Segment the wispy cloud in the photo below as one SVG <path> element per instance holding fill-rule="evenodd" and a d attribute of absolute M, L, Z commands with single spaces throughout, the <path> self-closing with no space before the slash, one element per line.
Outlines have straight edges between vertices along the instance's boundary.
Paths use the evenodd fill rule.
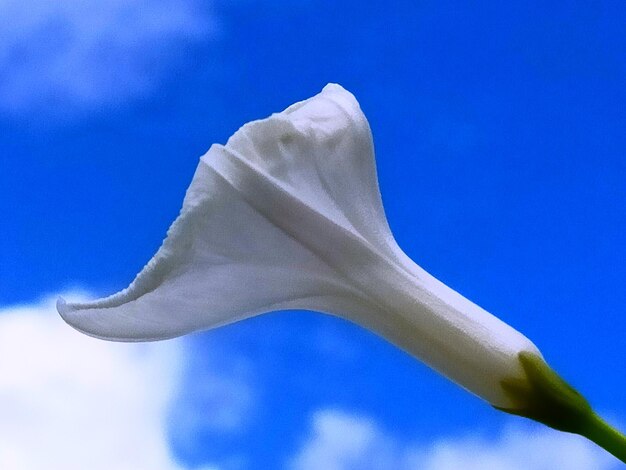
<path fill-rule="evenodd" d="M 134 470 L 139 469 L 176 470 L 180 468 L 169 454 L 166 432 L 168 404 L 179 386 L 183 353 L 180 341 L 143 344 L 106 343 L 80 335 L 64 324 L 55 311 L 54 302 L 51 298 L 38 304 L 0 309 L 0 442 L 0 468 L 18 470 L 62 469 L 67 470 Z"/>
<path fill-rule="evenodd" d="M 250 362 L 236 350 L 221 347 L 212 341 L 210 347 L 200 346 L 191 340 L 191 351 L 187 364 L 185 377 L 173 408 L 169 425 L 170 442 L 172 446 L 183 459 L 196 460 L 197 455 L 203 455 L 203 461 L 206 466 L 201 470 L 238 470 L 248 468 L 247 450 L 238 439 L 247 432 L 259 405 Z"/>
<path fill-rule="evenodd" d="M 311 433 L 308 439 L 289 465 L 292 470 L 311 470 L 323 468 L 327 470 L 370 469 L 387 469 L 392 468 L 401 469 L 406 467 L 397 465 L 405 460 L 403 449 L 399 449 L 394 439 L 382 431 L 373 420 L 363 417 L 335 410 L 320 410 L 313 415 Z"/>
<path fill-rule="evenodd" d="M 115 105 L 130 99 L 144 96 L 155 90 L 165 75 L 184 54 L 185 47 L 210 38 L 216 29 L 212 17 L 199 7 L 196 0 L 67 0 L 60 2 L 45 0 L 0 0 L 0 16 L 2 23 L 0 30 L 0 109 L 6 113 L 17 114 L 32 111 L 51 113 L 60 107 L 65 113 Z"/>
<path fill-rule="evenodd" d="M 443 439 L 427 444 L 410 441 L 385 431 L 372 419 L 335 410 L 320 410 L 313 415 L 309 438 L 288 465 L 293 470 L 311 470 L 323 468 L 327 470 L 382 470 L 392 468 L 400 470 L 484 470 L 548 470 L 556 468 L 566 468 L 570 470 L 617 470 L 621 464 L 615 459 L 578 436 L 556 432 L 549 429 L 536 426 L 512 427 L 504 430 L 498 438 L 492 440 L 477 436 Z"/>

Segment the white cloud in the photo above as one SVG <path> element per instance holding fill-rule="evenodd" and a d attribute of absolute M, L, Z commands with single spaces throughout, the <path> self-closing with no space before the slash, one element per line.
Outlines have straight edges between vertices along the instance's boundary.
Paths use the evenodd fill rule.
<path fill-rule="evenodd" d="M 215 27 L 210 16 L 199 8 L 196 0 L 67 0 L 61 1 L 39 0 L 0 0 L 0 109 L 14 114 L 32 111 L 51 113 L 60 106 L 64 113 L 118 104 L 128 99 L 144 96 L 155 89 L 164 75 L 184 53 L 184 47 L 205 40 L 213 34 Z"/>
<path fill-rule="evenodd" d="M 235 355 L 227 358 L 216 354 L 217 358 L 209 358 L 206 365 L 195 374 L 192 381 L 188 381 L 185 385 L 188 389 L 185 393 L 192 399 L 188 402 L 185 410 L 178 410 L 180 415 L 178 419 L 182 421 L 186 430 L 181 432 L 181 437 L 187 436 L 191 441 L 190 433 L 205 434 L 209 432 L 225 435 L 238 433 L 245 429 L 254 411 L 256 403 L 249 368 L 246 364 L 242 364 L 243 360 Z"/>
<path fill-rule="evenodd" d="M 539 426 L 512 427 L 504 430 L 497 439 L 491 440 L 476 436 L 439 440 L 426 445 L 410 442 L 386 432 L 376 423 L 370 419 L 333 410 L 321 410 L 313 415 L 311 435 L 288 465 L 293 470 L 314 470 L 322 468 L 326 470 L 380 470 L 392 468 L 399 470 L 520 470 L 551 470 L 557 468 L 572 470 L 617 470 L 621 465 L 618 461 L 579 436 L 561 433 Z"/>
<path fill-rule="evenodd" d="M 393 449 L 394 445 L 393 440 L 379 429 L 375 422 L 366 418 L 347 414 L 339 411 L 329 410 L 323 410 L 315 413 L 312 420 L 312 435 L 289 466 L 294 470 L 313 470 L 322 468 L 326 470 L 369 469 L 380 469 L 397 468 L 397 449 Z"/>
<path fill-rule="evenodd" d="M 166 417 L 168 405 L 180 381 L 182 347 L 179 341 L 142 344 L 107 343 L 78 334 L 64 323 L 56 313 L 52 299 L 33 305 L 0 309 L 0 468 L 15 470 L 135 470 L 139 469 L 174 470 L 179 468 L 169 454 L 166 436 Z"/>
<path fill-rule="evenodd" d="M 189 355 L 187 370 L 169 425 L 171 446 L 184 458 L 204 454 L 203 470 L 242 470 L 250 468 L 247 449 L 242 447 L 238 440 L 248 431 L 258 412 L 258 404 L 257 382 L 251 360 L 242 355 L 236 348 L 228 347 L 210 340 L 211 347 L 200 347 Z M 211 450 L 211 443 L 217 445 Z"/>

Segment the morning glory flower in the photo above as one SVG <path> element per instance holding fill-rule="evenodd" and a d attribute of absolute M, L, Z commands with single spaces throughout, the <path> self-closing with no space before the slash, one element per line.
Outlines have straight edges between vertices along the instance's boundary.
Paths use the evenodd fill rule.
<path fill-rule="evenodd" d="M 521 333 L 434 278 L 415 263 L 398 246 L 386 221 L 377 181 L 372 138 L 369 125 L 354 96 L 338 85 L 328 85 L 317 95 L 268 118 L 246 124 L 223 145 L 213 145 L 200 161 L 178 216 L 159 250 L 128 288 L 109 297 L 85 303 L 58 303 L 58 310 L 67 323 L 83 333 L 103 339 L 122 341 L 144 341 L 164 339 L 221 326 L 269 311 L 288 309 L 308 309 L 335 315 L 372 330 L 499 409 L 526 416 L 569 431 L 558 416 L 561 397 L 568 396 L 569 409 L 588 414 L 586 401 L 552 372 L 533 343 Z"/>

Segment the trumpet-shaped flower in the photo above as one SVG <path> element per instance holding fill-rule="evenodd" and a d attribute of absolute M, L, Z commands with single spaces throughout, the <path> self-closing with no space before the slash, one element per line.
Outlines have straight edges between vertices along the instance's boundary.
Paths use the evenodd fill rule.
<path fill-rule="evenodd" d="M 213 145 L 201 159 L 185 197 L 181 212 L 160 249 L 128 288 L 109 297 L 88 303 L 68 304 L 60 299 L 57 310 L 70 325 L 82 332 L 103 339 L 126 341 L 158 340 L 216 327 L 270 311 L 286 309 L 310 309 L 338 316 L 373 330 L 494 406 L 528 416 L 537 411 L 533 401 L 538 392 L 532 378 L 550 371 L 533 343 L 517 331 L 437 280 L 409 259 L 395 242 L 386 220 L 377 183 L 373 145 L 369 125 L 354 96 L 338 85 L 327 85 L 321 93 L 268 118 L 246 124 L 230 138 L 226 145 Z M 552 424 L 545 410 L 533 418 Z M 540 383 L 558 383 L 558 379 L 544 378 Z"/>

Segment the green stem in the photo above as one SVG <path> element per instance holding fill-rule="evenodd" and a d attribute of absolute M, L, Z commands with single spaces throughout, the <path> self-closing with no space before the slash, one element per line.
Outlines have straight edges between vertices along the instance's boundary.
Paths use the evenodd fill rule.
<path fill-rule="evenodd" d="M 495 407 L 503 411 L 535 420 L 558 430 L 582 435 L 606 450 L 626 464 L 626 437 L 608 424 L 595 413 L 587 401 L 581 394 L 565 381 L 539 356 L 532 353 L 522 352 L 518 357 L 525 376 L 521 377 L 510 377 L 500 381 L 503 390 L 513 405 L 507 408 Z"/>
<path fill-rule="evenodd" d="M 588 425 L 584 427 L 580 434 L 592 441 L 612 454 L 626 464 L 626 436 L 607 423 L 599 416 L 593 412 L 589 420 Z"/>

